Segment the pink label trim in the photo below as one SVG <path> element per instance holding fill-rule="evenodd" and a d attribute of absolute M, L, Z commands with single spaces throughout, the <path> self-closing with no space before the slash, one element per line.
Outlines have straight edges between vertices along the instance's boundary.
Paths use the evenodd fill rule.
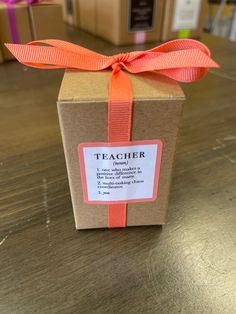
<path fill-rule="evenodd" d="M 146 42 L 146 32 L 142 31 L 138 32 L 137 31 L 134 35 L 135 37 L 134 42 L 135 40 L 135 44 L 142 44 Z"/>
<path fill-rule="evenodd" d="M 162 142 L 159 140 L 147 140 L 143 141 L 122 142 L 108 143 L 101 142 L 93 143 L 82 143 L 78 145 L 78 153 L 80 164 L 81 176 L 84 199 L 84 202 L 90 204 L 119 204 L 128 203 L 147 202 L 151 202 L 156 200 L 158 192 L 159 179 L 160 173 L 161 162 L 163 146 Z M 158 148 L 155 165 L 155 170 L 153 190 L 153 194 L 151 198 L 144 198 L 128 200 L 110 201 L 92 201 L 88 199 L 87 183 L 85 166 L 84 153 L 83 149 L 87 147 L 118 147 L 142 145 L 149 145 L 152 144 L 157 144 Z"/>

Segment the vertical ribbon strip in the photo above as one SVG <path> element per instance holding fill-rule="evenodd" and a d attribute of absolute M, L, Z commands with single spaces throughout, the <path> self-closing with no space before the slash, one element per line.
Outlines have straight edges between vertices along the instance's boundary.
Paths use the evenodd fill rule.
<path fill-rule="evenodd" d="M 108 142 L 125 142 L 130 141 L 131 137 L 132 109 L 132 89 L 130 81 L 125 73 L 121 71 L 120 62 L 125 61 L 125 55 L 120 54 L 117 58 L 117 63 L 115 62 L 112 66 L 113 69 L 111 78 L 109 91 L 108 112 Z M 122 204 L 116 204 L 108 206 L 108 228 L 121 227 L 126 227 L 127 205 L 128 204 L 124 203 Z"/>
<path fill-rule="evenodd" d="M 105 56 L 71 43 L 57 40 L 48 40 L 32 42 L 26 45 L 6 44 L 7 47 L 18 60 L 21 63 L 31 67 L 46 69 L 69 68 L 90 71 L 101 71 L 112 67 L 112 72 L 109 89 L 108 108 L 108 142 L 126 142 L 131 140 L 132 113 L 132 87 L 129 79 L 123 69 L 133 74 L 151 71 L 155 71 L 177 81 L 184 82 L 192 82 L 201 79 L 207 72 L 209 68 L 215 68 L 219 66 L 210 58 L 210 51 L 206 46 L 198 41 L 189 39 L 171 41 L 146 51 L 137 51 L 111 56 Z M 122 203 L 108 206 L 108 227 L 122 227 L 126 226 L 126 219 L 127 203 Z"/>

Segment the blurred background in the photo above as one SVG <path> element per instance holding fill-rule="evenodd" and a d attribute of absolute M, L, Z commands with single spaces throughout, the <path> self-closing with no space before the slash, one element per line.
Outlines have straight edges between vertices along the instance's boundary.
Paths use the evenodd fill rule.
<path fill-rule="evenodd" d="M 236 41 L 236 0 L 137 0 L 118 0 L 114 1 L 106 0 L 68 0 L 42 1 L 33 0 L 28 2 L 17 0 L 13 1 L 7 0 L 0 1 L 0 62 L 14 59 L 4 46 L 4 42 L 25 43 L 30 41 L 49 38 L 64 39 L 68 39 L 75 42 L 79 41 L 79 34 L 71 37 L 71 32 L 80 29 L 113 44 L 117 46 L 128 45 L 135 45 L 152 42 L 165 41 L 177 38 L 195 38 L 200 39 L 203 32 L 207 32 L 211 34 L 227 38 L 231 41 Z"/>
<path fill-rule="evenodd" d="M 236 162 L 236 95 L 235 91 L 236 71 L 235 62 L 236 42 L 236 1 L 190 0 L 59 0 L 46 1 L 38 0 L 0 0 L 0 233 L 1 265 L 0 314 L 53 313 L 57 314 L 92 313 L 124 314 L 128 313 L 193 314 L 236 314 L 236 258 L 235 254 Z M 69 41 L 107 55 L 128 51 L 149 49 L 163 42 L 177 38 L 197 38 L 208 46 L 215 61 L 220 64 L 220 69 L 210 69 L 205 79 L 189 84 L 182 84 L 187 100 L 182 114 L 166 226 L 139 227 L 111 230 L 101 229 L 76 232 L 56 104 L 64 70 L 43 70 L 29 68 L 17 62 L 3 43 L 25 43 L 35 40 L 55 38 Z M 160 115 L 158 110 L 154 122 L 159 123 Z M 93 95 L 92 87 L 86 85 L 86 90 Z M 78 132 L 85 127 L 78 122 Z M 148 128 L 152 125 L 144 114 Z"/>

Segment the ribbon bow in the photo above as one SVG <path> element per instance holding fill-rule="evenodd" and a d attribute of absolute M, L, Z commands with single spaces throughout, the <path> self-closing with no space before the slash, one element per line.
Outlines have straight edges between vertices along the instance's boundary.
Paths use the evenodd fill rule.
<path fill-rule="evenodd" d="M 20 62 L 31 67 L 46 69 L 67 68 L 71 68 L 90 71 L 101 71 L 107 69 L 112 68 L 112 72 L 110 82 L 108 102 L 108 142 L 121 142 L 130 141 L 131 135 L 132 101 L 132 87 L 129 79 L 125 71 L 132 73 L 140 73 L 148 71 L 155 71 L 177 81 L 184 82 L 192 82 L 201 79 L 207 72 L 209 68 L 215 68 L 219 66 L 210 58 L 210 50 L 199 41 L 188 39 L 170 41 L 147 51 L 136 51 L 127 53 L 123 53 L 112 56 L 106 56 L 68 42 L 56 40 L 45 40 L 32 42 L 26 45 L 6 44 L 7 47 L 18 60 Z M 126 226 L 126 216 L 127 204 L 116 204 L 108 206 L 108 227 L 122 227 Z"/>

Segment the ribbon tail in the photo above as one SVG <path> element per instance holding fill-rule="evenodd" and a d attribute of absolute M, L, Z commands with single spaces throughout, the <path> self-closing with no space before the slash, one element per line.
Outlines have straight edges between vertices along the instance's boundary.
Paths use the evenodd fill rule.
<path fill-rule="evenodd" d="M 125 142 L 130 141 L 131 137 L 132 117 L 132 90 L 131 83 L 127 75 L 119 69 L 116 70 L 119 65 L 113 70 L 110 85 L 109 91 L 108 114 L 108 142 Z M 124 227 L 126 226 L 127 214 L 127 206 L 126 202 L 121 204 L 109 205 L 108 208 L 108 228 Z"/>

